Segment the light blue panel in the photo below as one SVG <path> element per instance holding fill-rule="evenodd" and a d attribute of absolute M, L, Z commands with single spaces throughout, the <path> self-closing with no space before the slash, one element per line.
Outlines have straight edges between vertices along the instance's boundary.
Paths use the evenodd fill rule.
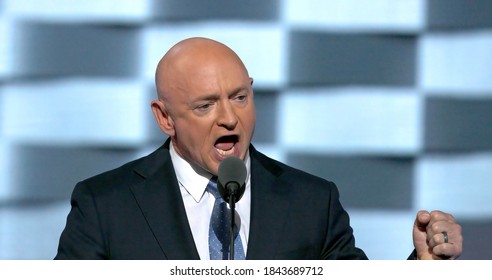
<path fill-rule="evenodd" d="M 39 20 L 47 22 L 75 22 L 79 23 L 88 22 L 138 22 L 150 17 L 150 4 L 151 0 L 109 0 L 93 1 L 67 0 L 4 0 L 4 6 L 5 12 L 19 18 L 25 18 Z"/>
<path fill-rule="evenodd" d="M 11 56 L 12 48 L 13 34 L 12 23 L 4 16 L 0 15 L 0 73 L 0 80 L 11 75 L 13 65 L 12 60 L 12 54 Z M 1 1 L 0 4 L 1 6 Z"/>
<path fill-rule="evenodd" d="M 421 109 L 421 101 L 416 91 L 402 89 L 368 88 L 349 88 L 345 89 L 313 89 L 291 90 L 285 94 L 280 96 L 279 112 L 280 128 L 280 138 L 281 145 L 292 150 L 299 150 L 329 153 L 345 153 L 412 154 L 420 150 L 421 129 L 420 125 Z"/>
<path fill-rule="evenodd" d="M 132 80 L 76 79 L 71 80 L 34 82 L 23 84 L 7 85 L 4 90 L 0 114 L 0 123 L 1 133 L 4 137 L 21 142 L 80 145 L 104 145 L 119 146 L 138 145 L 145 141 L 147 136 L 147 126 L 150 103 L 148 99 L 145 84 Z"/>
<path fill-rule="evenodd" d="M 416 166 L 416 207 L 430 210 L 437 209 L 452 213 L 456 217 L 472 219 L 477 219 L 492 218 L 492 190 L 491 186 L 492 178 L 492 153 L 478 154 L 455 154 L 427 155 L 420 158 Z"/>
<path fill-rule="evenodd" d="M 354 230 L 354 234 L 356 241 L 356 246 L 364 250 L 369 259 L 378 260 L 403 260 L 407 259 L 414 249 L 412 235 L 413 224 L 417 212 L 413 213 L 402 211 L 352 211 L 348 209 L 351 220 L 351 225 Z"/>
<path fill-rule="evenodd" d="M 492 95 L 492 81 L 491 77 L 492 69 L 492 32 L 488 31 L 476 31 L 472 32 L 442 33 L 424 35 L 420 40 L 419 71 L 419 84 L 423 89 L 434 92 L 441 92 L 447 94 L 452 94 L 467 95 L 471 93 L 476 93 Z"/>
<path fill-rule="evenodd" d="M 286 151 L 279 147 L 278 145 L 260 144 L 253 143 L 254 147 L 259 151 L 268 156 L 274 159 L 282 162 L 286 162 L 287 158 Z"/>
<path fill-rule="evenodd" d="M 286 52 L 285 47 L 285 33 L 278 24 L 271 24 L 232 23 L 224 24 L 212 23 L 208 23 L 158 26 L 154 26 L 143 31 L 142 50 L 142 56 L 143 66 L 142 73 L 149 80 L 154 80 L 155 69 L 158 62 L 165 53 L 176 43 L 189 37 L 207 37 L 221 42 L 227 45 L 237 53 L 248 69 L 250 75 L 255 79 L 255 86 L 260 87 L 277 87 L 284 84 L 286 67 L 285 56 Z"/>
<path fill-rule="evenodd" d="M 328 30 L 339 29 L 344 31 L 359 30 L 371 30 L 379 32 L 392 31 L 418 31 L 425 25 L 425 0 L 367 0 L 363 1 L 355 0 L 307 0 L 303 1 L 295 0 L 286 0 L 284 10 L 286 20 L 295 27 L 302 27 L 310 29 L 321 29 Z"/>
<path fill-rule="evenodd" d="M 12 260 L 23 259 L 53 259 L 56 254 L 59 238 L 65 224 L 67 214 L 70 209 L 70 205 L 68 201 L 51 203 L 36 205 L 32 205 L 13 207 L 4 207 L 0 209 L 1 213 L 0 226 L 0 259 L 8 259 Z"/>

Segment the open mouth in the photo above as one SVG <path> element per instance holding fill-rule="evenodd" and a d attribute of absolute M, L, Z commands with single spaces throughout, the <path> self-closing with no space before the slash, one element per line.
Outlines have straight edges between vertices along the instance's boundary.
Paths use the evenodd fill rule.
<path fill-rule="evenodd" d="M 225 136 L 221 137 L 215 142 L 214 146 L 219 153 L 220 154 L 224 156 L 232 155 L 235 151 L 235 145 L 238 141 L 238 136 L 236 135 L 232 135 L 228 136 Z"/>

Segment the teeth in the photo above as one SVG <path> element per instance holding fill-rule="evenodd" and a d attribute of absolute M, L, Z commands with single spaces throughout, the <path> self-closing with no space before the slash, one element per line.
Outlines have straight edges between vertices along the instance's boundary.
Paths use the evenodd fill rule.
<path fill-rule="evenodd" d="M 234 148 L 233 146 L 230 150 L 225 150 L 217 149 L 217 150 L 220 154 L 225 156 L 233 154 L 235 149 Z"/>

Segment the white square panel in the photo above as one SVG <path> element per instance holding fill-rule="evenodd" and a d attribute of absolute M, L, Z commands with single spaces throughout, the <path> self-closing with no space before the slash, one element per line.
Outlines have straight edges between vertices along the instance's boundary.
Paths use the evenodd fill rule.
<path fill-rule="evenodd" d="M 376 260 L 406 260 L 410 255 L 414 249 L 412 235 L 413 225 L 417 212 L 413 213 L 404 211 L 352 211 L 349 209 L 348 211 L 351 218 L 351 225 L 354 230 L 354 234 L 356 241 L 356 246 L 364 250 L 369 259 Z"/>
<path fill-rule="evenodd" d="M 418 209 L 426 209 L 431 210 L 438 209 L 451 213 L 457 217 L 475 219 L 492 218 L 492 194 L 490 181 L 492 183 L 492 154 L 488 153 L 478 154 L 457 154 L 427 155 L 419 159 L 416 166 L 416 200 Z"/>
<path fill-rule="evenodd" d="M 12 140 L 22 142 L 76 145 L 104 145 L 119 146 L 138 145 L 147 139 L 147 124 L 150 111 L 150 102 L 147 98 L 146 85 L 137 81 L 123 80 L 73 79 L 74 80 L 32 82 L 24 84 L 13 84 L 5 87 L 0 105 L 0 123 L 1 135 Z"/>
<path fill-rule="evenodd" d="M 10 146 L 6 142 L 2 140 L 2 136 L 0 134 L 0 206 L 4 202 L 8 201 L 11 191 L 11 165 L 10 158 L 11 160 Z"/>
<path fill-rule="evenodd" d="M 460 95 L 481 94 L 486 94 L 492 97 L 492 81 L 491 77 L 492 69 L 492 32 L 488 31 L 475 31 L 471 32 L 443 33 L 425 35 L 420 39 L 419 48 L 419 83 L 420 87 L 427 91 L 431 91 L 435 94 L 456 94 Z"/>
<path fill-rule="evenodd" d="M 0 259 L 21 260 L 49 260 L 54 258 L 57 252 L 58 242 L 62 231 L 64 227 L 67 215 L 70 209 L 69 200 L 64 202 L 48 203 L 24 207 L 15 207 L 2 209 L 2 219 L 0 219 L 0 245 L 2 249 L 0 252 Z"/>
<path fill-rule="evenodd" d="M 352 153 L 356 152 L 390 154 L 413 154 L 421 149 L 421 101 L 419 95 L 415 91 L 399 89 L 348 88 L 346 89 L 312 89 L 292 90 L 280 96 L 279 112 L 280 128 L 280 140 L 282 145 L 291 149 L 301 149 L 305 151 L 315 151 L 329 153 Z"/>
<path fill-rule="evenodd" d="M 309 29 L 326 29 L 324 30 L 337 29 L 346 31 L 355 30 L 396 31 L 413 32 L 422 29 L 425 23 L 425 0 L 366 0 L 362 1 L 356 0 L 332 0 L 328 1 L 324 0 L 286 0 L 284 9 L 286 22 L 297 27 L 303 27 Z"/>

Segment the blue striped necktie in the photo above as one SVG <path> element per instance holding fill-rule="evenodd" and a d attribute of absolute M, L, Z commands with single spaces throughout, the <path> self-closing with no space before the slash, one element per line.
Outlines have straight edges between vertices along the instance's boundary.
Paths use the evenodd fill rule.
<path fill-rule="evenodd" d="M 209 182 L 207 186 L 207 191 L 211 193 L 215 197 L 215 201 L 211 217 L 209 229 L 209 244 L 210 260 L 229 260 L 230 242 L 230 225 L 231 221 L 230 216 L 230 210 L 227 206 L 227 204 L 222 198 L 218 192 L 217 187 L 217 177 L 214 176 Z M 234 260 L 245 260 L 245 255 L 237 224 L 234 227 Z"/>

